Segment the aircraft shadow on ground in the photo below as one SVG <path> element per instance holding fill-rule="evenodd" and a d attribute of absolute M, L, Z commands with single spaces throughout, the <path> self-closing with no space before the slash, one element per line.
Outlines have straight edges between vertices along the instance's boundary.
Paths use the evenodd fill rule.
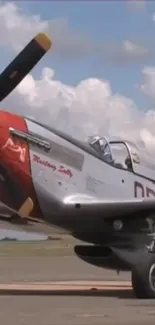
<path fill-rule="evenodd" d="M 135 298 L 132 290 L 120 290 L 116 289 L 112 290 L 99 290 L 93 289 L 89 291 L 83 290 L 10 290 L 12 289 L 5 291 L 0 292 L 0 296 L 5 296 L 3 295 L 12 296 L 72 296 L 95 297 L 113 297 L 123 299 L 133 299 Z"/>

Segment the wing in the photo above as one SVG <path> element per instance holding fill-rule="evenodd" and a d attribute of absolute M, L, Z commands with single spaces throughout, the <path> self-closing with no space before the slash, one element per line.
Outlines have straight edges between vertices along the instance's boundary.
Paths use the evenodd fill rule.
<path fill-rule="evenodd" d="M 92 215 L 111 218 L 120 216 L 119 217 L 135 216 L 136 213 L 141 214 L 146 214 L 151 212 L 155 212 L 155 199 L 150 198 L 146 199 L 141 198 L 129 199 L 124 200 L 124 199 L 109 200 L 99 199 L 93 197 L 82 195 L 73 195 L 65 198 L 63 201 L 61 209 L 68 214 L 68 213 L 75 214 L 82 214 L 91 216 Z"/>
<path fill-rule="evenodd" d="M 61 201 L 56 198 L 53 201 L 55 207 L 63 216 L 63 217 L 71 215 L 72 217 L 75 215 L 79 216 L 81 215 L 88 216 L 88 221 L 91 216 L 96 218 L 96 221 L 101 218 L 114 218 L 119 217 L 125 218 L 129 216 L 134 218 L 135 214 L 139 214 L 141 217 L 144 213 L 145 217 L 148 213 L 155 211 L 155 199 L 141 199 L 119 200 L 100 200 L 90 196 L 76 194 L 66 197 Z M 59 233 L 60 234 L 68 232 L 60 229 L 50 224 L 48 224 L 43 221 L 34 219 L 29 216 L 31 210 L 32 212 L 33 204 L 30 198 L 27 198 L 17 211 L 4 204 L 0 201 L 0 220 L 6 221 L 0 224 L 0 227 L 11 229 L 15 229 L 24 230 L 32 232 L 39 232 L 49 234 Z"/>

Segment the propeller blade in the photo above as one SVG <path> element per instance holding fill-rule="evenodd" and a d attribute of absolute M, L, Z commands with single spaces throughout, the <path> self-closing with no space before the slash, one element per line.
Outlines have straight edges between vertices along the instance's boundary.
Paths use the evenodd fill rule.
<path fill-rule="evenodd" d="M 31 40 L 28 44 L 15 58 L 6 68 L 0 75 L 0 101 L 1 101 L 14 90 L 14 89 L 24 78 L 40 60 L 46 53 L 51 47 L 52 43 L 50 39 L 47 35 L 43 33 L 39 33 L 36 37 Z"/>

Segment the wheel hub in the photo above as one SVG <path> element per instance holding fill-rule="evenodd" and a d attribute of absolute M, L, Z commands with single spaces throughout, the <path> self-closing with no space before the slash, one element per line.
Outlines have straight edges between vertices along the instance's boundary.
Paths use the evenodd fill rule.
<path fill-rule="evenodd" d="M 149 283 L 151 288 L 155 293 L 155 262 L 151 267 L 149 273 Z"/>

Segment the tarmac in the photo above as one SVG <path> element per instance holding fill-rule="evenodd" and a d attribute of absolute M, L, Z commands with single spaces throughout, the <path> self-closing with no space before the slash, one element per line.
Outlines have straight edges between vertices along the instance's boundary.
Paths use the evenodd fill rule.
<path fill-rule="evenodd" d="M 12 256 L 1 257 L 0 270 L 0 324 L 25 325 L 68 325 L 96 325 L 100 324 L 109 325 L 153 325 L 155 318 L 155 300 L 139 300 L 134 297 L 131 289 L 130 276 L 128 272 L 123 272 L 118 276 L 115 271 L 104 270 L 90 265 L 80 260 L 74 256 L 62 256 Z"/>

